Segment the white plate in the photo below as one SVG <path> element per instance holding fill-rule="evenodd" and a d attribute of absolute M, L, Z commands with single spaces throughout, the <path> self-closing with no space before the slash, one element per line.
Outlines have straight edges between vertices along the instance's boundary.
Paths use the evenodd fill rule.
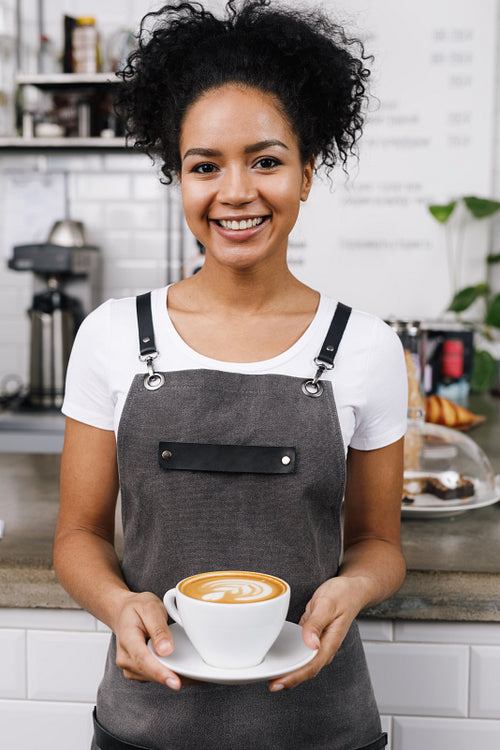
<path fill-rule="evenodd" d="M 500 500 L 500 494 L 484 498 L 479 498 L 475 496 L 461 500 L 441 500 L 434 496 L 427 494 L 422 494 L 417 496 L 415 504 L 411 505 L 402 505 L 401 513 L 403 517 L 413 517 L 426 518 L 447 517 L 457 515 L 467 511 L 484 507 L 494 504 Z M 426 504 L 418 505 L 419 500 Z"/>
<path fill-rule="evenodd" d="M 195 650 L 181 626 L 174 623 L 170 628 L 174 639 L 175 647 L 174 652 L 167 656 L 157 656 L 150 640 L 147 644 L 153 654 L 160 662 L 180 675 L 205 682 L 224 684 L 240 684 L 264 681 L 286 674 L 303 666 L 313 659 L 317 652 L 307 647 L 302 638 L 302 627 L 290 622 L 286 621 L 280 634 L 263 661 L 259 665 L 243 669 L 227 669 L 211 667 L 204 662 Z"/>

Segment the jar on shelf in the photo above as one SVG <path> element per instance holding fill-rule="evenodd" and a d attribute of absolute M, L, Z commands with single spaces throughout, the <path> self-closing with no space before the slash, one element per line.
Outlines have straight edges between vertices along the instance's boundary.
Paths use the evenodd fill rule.
<path fill-rule="evenodd" d="M 79 17 L 73 30 L 72 37 L 72 58 L 73 72 L 81 74 L 95 74 L 98 69 L 98 36 L 94 17 Z"/>

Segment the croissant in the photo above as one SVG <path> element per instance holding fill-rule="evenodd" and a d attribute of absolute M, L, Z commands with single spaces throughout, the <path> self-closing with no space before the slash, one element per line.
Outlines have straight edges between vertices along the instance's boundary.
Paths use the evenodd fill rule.
<path fill-rule="evenodd" d="M 425 421 L 453 428 L 456 427 L 463 427 L 471 424 L 477 420 L 477 416 L 466 408 L 443 397 L 434 394 L 426 398 Z"/>

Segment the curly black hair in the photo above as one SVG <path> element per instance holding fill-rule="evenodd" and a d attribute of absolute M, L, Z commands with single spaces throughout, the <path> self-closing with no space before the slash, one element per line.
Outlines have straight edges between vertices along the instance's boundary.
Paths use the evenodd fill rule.
<path fill-rule="evenodd" d="M 166 5 L 143 18 L 138 36 L 138 48 L 129 56 L 126 66 L 117 74 L 124 80 L 118 95 L 117 108 L 123 119 L 127 137 L 134 139 L 134 147 L 161 159 L 166 184 L 180 171 L 179 139 L 183 120 L 189 107 L 206 91 L 231 83 L 253 87 L 274 96 L 297 134 L 303 164 L 314 155 L 317 167 L 323 165 L 329 172 L 340 158 L 345 171 L 348 156 L 356 153 L 356 143 L 362 132 L 364 105 L 367 99 L 366 83 L 370 74 L 363 46 L 359 40 L 347 38 L 343 28 L 332 22 L 322 11 L 270 7 L 270 0 L 228 0 L 224 19 L 217 18 L 200 4 L 187 2 Z"/>

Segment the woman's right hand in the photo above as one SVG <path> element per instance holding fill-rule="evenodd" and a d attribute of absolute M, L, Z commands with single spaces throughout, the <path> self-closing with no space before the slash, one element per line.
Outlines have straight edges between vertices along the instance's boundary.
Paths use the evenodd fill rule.
<path fill-rule="evenodd" d="M 127 594 L 117 619 L 114 630 L 117 642 L 117 651 L 116 662 L 126 678 L 143 682 L 156 682 L 166 685 L 172 689 L 179 690 L 181 686 L 181 680 L 177 674 L 165 666 L 153 656 L 146 643 L 150 637 L 155 650 L 159 656 L 166 656 L 173 652 L 174 646 L 173 638 L 167 623 L 167 613 L 160 599 L 151 592 Z"/>

